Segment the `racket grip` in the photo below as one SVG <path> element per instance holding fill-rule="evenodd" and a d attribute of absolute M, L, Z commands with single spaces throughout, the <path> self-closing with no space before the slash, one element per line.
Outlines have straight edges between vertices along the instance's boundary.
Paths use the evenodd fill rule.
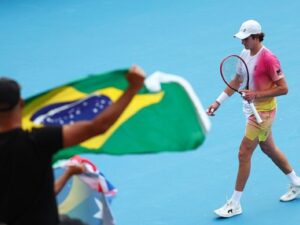
<path fill-rule="evenodd" d="M 249 104 L 254 115 L 256 119 L 257 123 L 259 123 L 259 124 L 263 122 L 261 118 L 254 105 L 253 102 L 249 102 Z"/>

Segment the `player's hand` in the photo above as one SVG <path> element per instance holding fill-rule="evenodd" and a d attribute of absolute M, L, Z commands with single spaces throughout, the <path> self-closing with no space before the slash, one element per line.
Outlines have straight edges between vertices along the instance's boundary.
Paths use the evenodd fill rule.
<path fill-rule="evenodd" d="M 256 92 L 249 90 L 241 90 L 242 96 L 243 98 L 249 102 L 252 102 L 256 97 Z"/>
<path fill-rule="evenodd" d="M 206 111 L 209 116 L 215 116 L 215 112 L 219 107 L 221 105 L 217 102 L 212 103 L 208 108 L 207 111 Z"/>
<path fill-rule="evenodd" d="M 132 88 L 138 91 L 143 86 L 145 78 L 145 71 L 144 73 L 143 69 L 136 65 L 133 65 L 129 70 L 127 75 L 127 79 L 129 83 L 130 88 Z"/>

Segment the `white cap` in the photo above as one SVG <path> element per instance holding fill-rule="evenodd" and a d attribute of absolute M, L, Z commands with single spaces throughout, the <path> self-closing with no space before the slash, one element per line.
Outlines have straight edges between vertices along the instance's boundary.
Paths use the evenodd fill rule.
<path fill-rule="evenodd" d="M 244 39 L 248 37 L 253 34 L 257 34 L 262 33 L 262 29 L 260 24 L 257 21 L 253 20 L 246 20 L 241 26 L 239 32 L 234 35 L 234 37 L 241 39 Z"/>

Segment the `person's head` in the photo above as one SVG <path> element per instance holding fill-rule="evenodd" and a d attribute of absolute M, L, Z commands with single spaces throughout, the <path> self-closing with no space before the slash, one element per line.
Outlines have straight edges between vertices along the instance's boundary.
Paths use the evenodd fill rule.
<path fill-rule="evenodd" d="M 20 86 L 16 81 L 6 77 L 0 77 L 0 113 L 4 112 L 8 112 L 14 109 L 20 101 L 21 100 L 20 91 Z"/>
<path fill-rule="evenodd" d="M 255 20 L 248 20 L 243 23 L 242 24 L 239 30 L 234 36 L 234 37 L 239 39 L 242 40 L 242 44 L 244 45 L 246 49 L 250 49 L 264 40 L 264 33 L 262 32 L 262 28 L 260 24 Z"/>

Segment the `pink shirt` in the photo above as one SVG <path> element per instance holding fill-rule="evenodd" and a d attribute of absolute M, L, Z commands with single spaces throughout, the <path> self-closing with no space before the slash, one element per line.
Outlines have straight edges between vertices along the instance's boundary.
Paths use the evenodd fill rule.
<path fill-rule="evenodd" d="M 250 80 L 249 87 L 250 90 L 259 91 L 271 89 L 275 86 L 275 82 L 283 78 L 284 78 L 284 74 L 281 68 L 280 62 L 274 54 L 267 48 L 263 47 L 255 56 L 250 56 L 250 50 L 242 50 L 241 56 L 245 61 L 248 67 L 249 71 Z M 259 99 L 255 100 L 254 103 L 258 111 L 268 111 L 276 108 L 276 97 L 265 97 L 267 98 Z"/>
<path fill-rule="evenodd" d="M 279 80 L 283 78 L 284 76 L 280 63 L 276 56 L 269 50 L 266 48 L 264 46 L 258 57 L 253 73 L 253 87 L 249 87 L 257 91 L 269 89 L 273 87 L 275 85 L 274 82 Z"/>

